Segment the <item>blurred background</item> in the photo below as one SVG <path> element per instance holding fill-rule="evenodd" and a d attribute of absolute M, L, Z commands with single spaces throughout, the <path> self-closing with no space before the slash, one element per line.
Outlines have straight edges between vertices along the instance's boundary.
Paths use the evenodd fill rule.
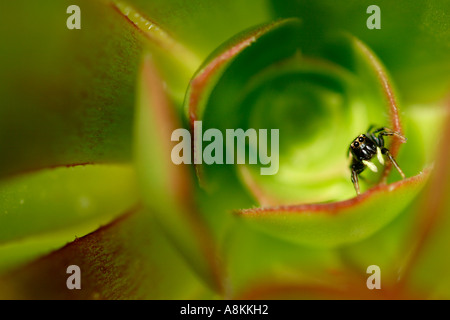
<path fill-rule="evenodd" d="M 19 0 L 0 3 L 0 209 L 0 299 L 101 299 L 346 298 L 450 298 L 448 218 L 449 149 L 446 140 L 450 125 L 448 118 L 450 99 L 450 3 L 441 0 L 397 1 L 330 1 L 211 0 L 43 1 Z M 259 176 L 260 165 L 177 167 L 170 163 L 170 129 L 190 126 L 193 119 L 202 120 L 205 128 L 280 129 L 280 170 L 276 176 Z M 403 145 L 387 139 L 408 179 L 404 181 L 393 169 L 387 181 L 396 185 L 392 189 L 378 184 L 381 175 L 366 175 L 362 190 L 377 189 L 356 201 L 346 156 L 350 142 L 371 124 L 401 128 L 409 141 Z M 381 266 L 383 290 L 375 292 L 366 289 L 366 267 L 373 264 Z M 67 290 L 68 265 L 81 266 L 82 290 Z M 367 8 L 375 3 L 381 10 L 381 29 L 367 29 Z M 81 10 L 81 29 L 67 29 L 68 7 L 76 4 Z M 393 94 L 397 114 L 394 110 L 387 94 Z"/>

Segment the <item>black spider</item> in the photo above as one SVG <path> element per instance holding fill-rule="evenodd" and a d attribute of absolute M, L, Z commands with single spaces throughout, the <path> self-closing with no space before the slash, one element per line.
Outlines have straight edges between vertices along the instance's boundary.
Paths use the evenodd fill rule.
<path fill-rule="evenodd" d="M 376 165 L 370 160 L 376 155 L 380 163 L 383 165 L 385 164 L 383 155 L 386 155 L 401 175 L 403 179 L 406 177 L 391 154 L 388 149 L 384 147 L 384 136 L 392 136 L 394 135 L 398 137 L 405 143 L 407 139 L 403 135 L 390 129 L 384 127 L 374 130 L 373 131 L 373 126 L 370 126 L 366 134 L 362 134 L 355 139 L 351 144 L 349 148 L 349 155 L 352 161 L 350 166 L 351 172 L 351 179 L 355 188 L 357 195 L 359 195 L 360 191 L 358 179 L 358 175 L 367 167 L 374 172 L 378 172 Z"/>

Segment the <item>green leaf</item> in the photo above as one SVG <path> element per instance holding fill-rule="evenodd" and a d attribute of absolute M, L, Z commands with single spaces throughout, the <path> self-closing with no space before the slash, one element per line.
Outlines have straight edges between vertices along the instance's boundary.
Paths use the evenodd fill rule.
<path fill-rule="evenodd" d="M 259 204 L 269 205 L 342 200 L 352 196 L 354 192 L 348 168 L 348 160 L 345 154 L 350 142 L 370 125 L 387 126 L 396 131 L 402 132 L 395 90 L 383 66 L 377 58 L 361 41 L 347 34 L 331 33 L 320 39 L 311 39 L 307 28 L 298 19 L 288 19 L 248 30 L 228 41 L 212 54 L 194 77 L 189 88 L 185 108 L 192 126 L 194 120 L 202 120 L 203 132 L 210 128 L 218 128 L 225 136 L 225 130 L 230 128 L 255 129 L 280 129 L 279 172 L 275 175 L 263 177 L 260 173 L 261 165 L 225 166 L 221 165 L 203 165 L 196 168 L 203 185 L 220 185 L 222 189 L 234 187 L 229 183 L 229 179 L 219 180 L 220 176 L 229 176 L 237 173 L 243 184 Z M 394 138 L 389 147 L 395 156 L 399 149 L 400 140 Z M 247 144 L 246 148 L 255 152 L 260 146 Z M 389 163 L 382 176 L 387 177 L 390 167 Z"/>
<path fill-rule="evenodd" d="M 224 243 L 227 267 L 233 298 L 237 298 L 252 287 L 269 283 L 302 283 L 306 285 L 317 285 L 323 283 L 332 283 L 338 270 L 343 270 L 345 266 L 340 259 L 338 253 L 328 248 L 313 248 L 292 243 L 258 230 L 242 219 L 238 219 L 231 227 Z"/>
<path fill-rule="evenodd" d="M 186 88 L 192 75 L 201 63 L 200 58 L 180 41 L 172 37 L 169 31 L 162 29 L 160 25 L 134 7 L 125 2 L 119 1 L 114 1 L 114 6 L 121 15 L 121 18 L 140 31 L 143 36 L 143 41 L 147 50 L 151 52 L 155 61 L 158 65 L 165 80 L 164 84 L 164 88 L 171 97 L 177 102 L 176 106 L 181 106 L 185 95 Z"/>
<path fill-rule="evenodd" d="M 187 116 L 191 122 L 202 118 L 204 110 L 208 101 L 209 96 L 226 68 L 240 52 L 250 46 L 262 36 L 271 31 L 291 25 L 295 25 L 299 22 L 295 20 L 284 20 L 273 22 L 253 27 L 241 32 L 225 42 L 215 50 L 210 55 L 195 74 L 191 81 L 188 89 L 184 107 Z"/>
<path fill-rule="evenodd" d="M 299 22 L 296 20 L 288 20 L 278 21 L 256 26 L 241 32 L 225 42 L 214 51 L 197 71 L 191 81 L 188 89 L 184 105 L 185 115 L 189 122 L 192 130 L 195 121 L 200 120 L 204 120 L 204 113 L 209 101 L 210 96 L 222 75 L 236 57 L 260 38 L 274 30 L 295 28 Z M 211 185 L 212 181 L 205 182 L 206 176 L 203 174 L 204 166 L 200 165 L 196 165 L 196 172 L 202 186 L 204 187 L 209 184 L 208 189 L 212 192 Z M 231 185 L 230 176 L 227 172 L 222 176 L 226 177 L 226 181 L 217 182 L 217 177 L 221 174 L 217 172 L 213 174 L 216 178 L 216 184 L 226 184 Z M 194 158 L 202 157 L 202 154 L 194 154 Z M 219 116 L 220 121 L 225 121 L 226 118 Z M 202 152 L 202 150 L 194 150 L 194 152 Z M 224 128 L 223 124 L 220 128 Z"/>
<path fill-rule="evenodd" d="M 215 298 L 214 294 L 205 288 L 164 235 L 150 214 L 141 209 L 137 209 L 124 215 L 112 223 L 99 229 L 93 233 L 81 238 L 46 256 L 15 270 L 0 276 L 0 299 L 208 299 Z M 65 284 L 70 275 L 65 272 L 70 265 L 76 265 L 80 267 L 81 273 L 81 290 L 69 290 Z"/>
<path fill-rule="evenodd" d="M 113 217 L 118 215 L 138 202 L 135 174 L 133 168 L 127 165 L 81 165 L 72 167 L 65 167 L 43 170 L 3 181 L 0 185 L 0 244 L 25 237 L 58 230 L 104 216 Z"/>
<path fill-rule="evenodd" d="M 276 237 L 297 243 L 317 247 L 336 247 L 363 240 L 390 223 L 408 204 L 411 200 L 415 198 L 425 184 L 428 173 L 422 173 L 417 176 L 389 185 L 381 185 L 374 188 L 358 197 L 346 201 L 323 204 L 309 204 L 294 206 L 284 206 L 249 209 L 238 211 L 239 215 L 251 225 Z"/>
<path fill-rule="evenodd" d="M 12 28 L 1 28 L 0 35 L 2 42 L 0 65 L 0 96 L 2 100 L 0 115 L 0 177 L 20 172 L 58 165 L 82 163 L 127 161 L 131 158 L 131 145 L 135 82 L 141 48 L 141 36 L 138 30 L 121 18 L 120 14 L 106 1 L 76 0 L 81 10 L 81 30 L 69 30 L 65 24 L 70 15 L 66 13 L 68 6 L 76 3 L 67 1 L 48 1 L 34 2 L 24 1 L 4 2 L 0 3 L 0 21 Z"/>
<path fill-rule="evenodd" d="M 195 52 L 203 59 L 224 41 L 245 29 L 257 24 L 263 23 L 272 20 L 272 13 L 270 1 L 266 0 L 249 0 L 245 1 L 235 0 L 195 0 L 187 2 L 180 0 L 155 0 L 151 1 L 143 0 L 129 0 L 120 2 L 131 5 L 148 18 L 156 23 L 162 28 L 168 32 L 176 39 Z"/>
<path fill-rule="evenodd" d="M 377 264 L 383 271 L 383 282 L 392 283 L 397 283 L 403 272 L 410 258 L 409 254 L 418 237 L 417 218 L 423 215 L 428 216 L 428 209 L 424 209 L 422 204 L 428 196 L 425 189 L 421 194 L 412 201 L 389 225 L 362 241 L 341 248 L 342 257 L 352 269 L 360 270 L 363 274 L 368 265 Z M 396 160 L 402 164 L 402 169 L 407 176 L 411 176 L 422 168 L 431 166 L 441 155 L 442 145 L 436 142 L 444 137 L 442 127 L 447 115 L 446 110 L 439 105 L 416 105 L 409 108 L 403 117 L 405 130 L 408 134 L 408 142 L 403 146 Z"/>
<path fill-rule="evenodd" d="M 193 191 L 193 182 L 189 167 L 184 165 L 175 165 L 171 160 L 171 140 L 172 132 L 178 127 L 175 112 L 163 89 L 162 79 L 150 56 L 146 56 L 143 60 L 139 81 L 138 101 L 136 108 L 135 139 L 135 161 L 144 201 L 147 207 L 152 209 L 163 227 L 181 252 L 200 275 L 216 290 L 221 291 L 223 281 L 219 264 L 215 257 L 216 253 L 215 244 L 207 227 L 196 206 Z"/>
<path fill-rule="evenodd" d="M 381 59 L 394 78 L 405 102 L 428 102 L 441 97 L 447 93 L 450 84 L 448 75 L 450 71 L 450 28 L 448 22 L 450 18 L 450 5 L 449 1 L 434 0 L 402 1 L 379 0 L 375 2 L 367 0 L 333 1 L 326 0 L 312 1 L 299 0 L 301 1 L 271 1 L 277 16 L 284 17 L 297 17 L 303 20 L 310 33 L 311 38 L 320 38 L 330 30 L 345 30 L 365 42 Z M 366 27 L 366 22 L 371 14 L 366 13 L 368 7 L 375 4 L 380 7 L 381 15 L 381 30 L 371 30 Z"/>
<path fill-rule="evenodd" d="M 436 161 L 434 173 L 430 179 L 429 187 L 424 191 L 424 196 L 418 206 L 419 213 L 413 222 L 409 237 L 410 241 L 408 248 L 409 254 L 400 274 L 401 284 L 406 289 L 424 293 L 431 299 L 446 299 L 450 293 L 450 278 L 448 271 L 450 266 L 449 247 L 450 236 L 448 231 L 450 227 L 450 203 L 448 196 L 450 189 L 450 169 L 449 165 L 450 149 L 448 145 L 448 136 L 450 132 L 450 118 L 448 112 L 445 118 L 445 128 L 437 144 L 440 155 Z M 448 101 L 446 110 L 450 111 Z"/>
<path fill-rule="evenodd" d="M 113 1 L 115 7 L 147 37 L 146 44 L 154 56 L 153 58 L 158 65 L 167 85 L 167 91 L 176 103 L 175 107 L 181 106 L 188 85 L 194 71 L 199 67 L 201 63 L 219 44 L 240 31 L 253 25 L 271 20 L 271 9 L 268 0 L 252 0 L 244 2 L 235 0 L 227 1 L 218 0 L 212 1 L 208 0 L 184 2 L 177 0 L 152 1 L 132 0 L 122 1 Z"/>
<path fill-rule="evenodd" d="M 136 179 L 133 168 L 128 165 L 78 165 L 80 166 L 54 168 L 26 174 L 0 182 L 0 269 L 6 268 L 27 260 L 39 254 L 45 253 L 73 240 L 75 236 L 81 236 L 96 229 L 100 225 L 108 222 L 133 206 L 139 201 Z"/>

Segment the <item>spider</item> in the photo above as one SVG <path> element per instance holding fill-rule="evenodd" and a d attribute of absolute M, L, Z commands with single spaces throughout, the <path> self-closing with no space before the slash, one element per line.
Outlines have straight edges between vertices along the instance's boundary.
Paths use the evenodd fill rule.
<path fill-rule="evenodd" d="M 397 132 L 385 127 L 380 128 L 373 130 L 374 126 L 370 126 L 366 134 L 362 134 L 355 139 L 351 144 L 348 151 L 351 162 L 350 166 L 351 172 L 351 180 L 354 186 L 357 195 L 360 195 L 360 190 L 358 176 L 367 167 L 374 172 L 378 172 L 376 165 L 370 160 L 376 155 L 380 163 L 384 166 L 385 162 L 383 156 L 386 155 L 398 171 L 404 180 L 405 175 L 387 148 L 384 147 L 384 136 L 398 136 L 404 144 L 407 140 L 404 136 Z"/>

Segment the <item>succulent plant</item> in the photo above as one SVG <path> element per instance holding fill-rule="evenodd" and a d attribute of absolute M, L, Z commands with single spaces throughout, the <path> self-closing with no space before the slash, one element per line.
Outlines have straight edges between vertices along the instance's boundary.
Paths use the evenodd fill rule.
<path fill-rule="evenodd" d="M 380 0 L 381 29 L 366 28 L 368 1 L 174 0 L 12 1 L 0 4 L 1 29 L 0 128 L 0 299 L 409 299 L 450 298 L 449 230 L 450 150 L 447 141 L 450 131 L 450 2 L 436 0 L 396 1 Z M 261 164 L 174 164 L 171 160 L 172 132 L 179 127 L 193 131 L 194 121 L 202 121 L 203 129 L 279 129 L 279 171 L 273 175 L 260 175 Z M 356 196 L 351 182 L 346 153 L 351 141 L 372 124 L 388 127 L 407 136 L 407 144 L 396 137 L 389 139 L 389 148 L 407 176 L 404 180 L 388 163 L 378 174 L 369 173 L 361 183 L 362 195 Z M 78 5 L 81 10 L 81 30 L 66 28 L 68 5 Z M 81 290 L 67 289 L 67 266 L 78 265 L 81 271 Z M 381 269 L 381 289 L 367 289 L 368 267 L 376 264 Z"/>

